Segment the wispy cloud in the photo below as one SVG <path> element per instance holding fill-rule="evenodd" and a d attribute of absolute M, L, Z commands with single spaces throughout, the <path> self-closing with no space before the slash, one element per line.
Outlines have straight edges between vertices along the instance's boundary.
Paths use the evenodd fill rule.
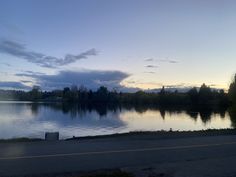
<path fill-rule="evenodd" d="M 8 63 L 1 62 L 0 64 L 8 67 L 10 67 L 12 66 Z"/>
<path fill-rule="evenodd" d="M 14 74 L 17 76 L 30 77 L 34 77 L 35 78 L 37 76 L 44 75 L 44 73 L 31 71 L 24 71 L 21 73 Z"/>
<path fill-rule="evenodd" d="M 178 83 L 180 84 L 166 85 L 164 86 L 167 88 L 185 88 L 188 87 L 186 88 L 190 87 L 190 85 L 186 83 Z"/>
<path fill-rule="evenodd" d="M 28 90 L 32 88 L 30 87 L 25 85 L 20 82 L 16 82 L 6 81 L 7 82 L 4 81 L 0 81 L 0 88 L 11 89 L 19 89 Z"/>
<path fill-rule="evenodd" d="M 158 66 L 156 65 L 147 65 L 144 67 L 149 68 L 158 68 Z"/>
<path fill-rule="evenodd" d="M 32 83 L 32 81 L 26 80 L 21 80 L 22 83 Z"/>
<path fill-rule="evenodd" d="M 145 71 L 144 73 L 151 74 L 155 74 L 156 72 L 149 71 Z"/>
<path fill-rule="evenodd" d="M 1 16 L 0 19 L 0 28 L 9 33 L 16 34 L 21 34 L 19 35 L 23 34 L 25 33 L 19 28 L 19 27 L 14 24 L 12 24 L 5 20 L 1 19 Z"/>
<path fill-rule="evenodd" d="M 154 61 L 159 62 L 163 62 L 175 64 L 173 63 L 179 63 L 179 61 L 170 59 L 160 59 L 146 58 L 148 59 L 144 59 L 144 61 L 149 62 L 156 62 Z"/>
<path fill-rule="evenodd" d="M 95 56 L 98 54 L 97 50 L 93 48 L 84 52 L 80 53 L 76 55 L 70 54 L 65 55 L 63 58 L 60 58 L 52 56 L 47 55 L 39 52 L 35 52 L 27 48 L 25 44 L 19 43 L 15 41 L 7 40 L 1 40 L 0 43 L 0 53 L 3 53 L 11 55 L 19 58 L 24 59 L 29 62 L 34 63 L 42 67 L 44 67 L 53 68 L 70 64 L 82 59 L 86 59 L 91 56 Z"/>
<path fill-rule="evenodd" d="M 133 84 L 137 83 L 136 82 L 131 80 L 130 81 L 126 81 L 126 83 Z"/>
<path fill-rule="evenodd" d="M 143 61 L 145 61 L 150 62 L 155 60 L 152 58 L 148 58 Z"/>
<path fill-rule="evenodd" d="M 178 63 L 180 62 L 176 60 L 162 59 L 157 61 L 163 62 L 172 63 L 172 64 L 177 63 Z"/>

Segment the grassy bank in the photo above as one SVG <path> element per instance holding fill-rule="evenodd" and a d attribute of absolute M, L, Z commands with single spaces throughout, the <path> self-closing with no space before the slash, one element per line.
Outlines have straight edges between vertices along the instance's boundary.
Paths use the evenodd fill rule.
<path fill-rule="evenodd" d="M 65 140 L 78 140 L 95 139 L 114 138 L 118 137 L 125 138 L 139 138 L 148 136 L 149 137 L 157 138 L 163 139 L 161 138 L 166 138 L 184 137 L 203 136 L 211 136 L 230 135 L 236 135 L 236 129 L 208 129 L 206 130 L 186 131 L 163 131 L 165 130 L 159 131 L 140 131 L 124 133 L 120 133 L 108 135 L 101 135 L 91 136 L 79 137 L 75 137 L 67 139 Z"/>
<path fill-rule="evenodd" d="M 37 138 L 33 138 L 19 137 L 21 138 L 17 138 L 5 139 L 0 139 L 0 143 L 9 142 L 30 142 L 43 141 L 43 139 Z"/>
<path fill-rule="evenodd" d="M 160 139 L 171 138 L 186 137 L 205 136 L 211 136 L 230 135 L 236 135 L 236 129 L 210 129 L 206 130 L 188 131 L 139 131 L 134 132 L 120 133 L 108 135 L 85 136 L 83 137 L 75 137 L 62 140 L 60 141 L 80 140 L 100 139 L 119 138 L 125 138 L 129 139 L 136 138 L 136 139 L 149 137 L 150 138 Z M 18 138 L 6 139 L 0 139 L 0 143 L 9 142 L 33 142 L 44 141 L 44 139 L 37 138 L 33 138 L 22 137 Z"/>
<path fill-rule="evenodd" d="M 76 172 L 58 173 L 46 174 L 32 175 L 16 176 L 17 177 L 133 177 L 135 176 L 130 173 L 125 172 L 118 169 L 111 169 L 109 170 L 101 170 L 89 172 Z"/>

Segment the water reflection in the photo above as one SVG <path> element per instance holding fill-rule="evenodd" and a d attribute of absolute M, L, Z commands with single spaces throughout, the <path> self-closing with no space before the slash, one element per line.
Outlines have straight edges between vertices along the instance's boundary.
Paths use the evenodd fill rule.
<path fill-rule="evenodd" d="M 136 105 L 111 105 L 113 104 L 93 105 L 67 104 L 59 103 L 42 103 L 0 102 L 0 138 L 25 137 L 43 137 L 45 131 L 59 131 L 63 138 L 75 136 L 81 136 L 118 133 L 133 131 L 145 131 L 168 130 L 171 128 L 174 130 L 199 130 L 211 128 L 236 128 L 236 108 L 225 109 L 200 107 L 173 107 L 169 108 L 165 107 L 146 106 Z"/>
<path fill-rule="evenodd" d="M 111 105 L 113 104 L 107 105 L 88 105 L 61 103 L 43 103 L 39 104 L 37 103 L 36 103 L 29 104 L 30 107 L 33 113 L 36 115 L 38 112 L 39 107 L 47 107 L 52 109 L 53 110 L 58 111 L 62 111 L 62 113 L 67 115 L 68 113 L 70 116 L 70 118 L 75 118 L 79 116 L 80 117 L 87 113 L 91 113 L 92 111 L 96 111 L 97 114 L 101 117 L 107 117 L 105 116 L 109 113 L 107 112 L 112 112 L 116 113 L 117 111 L 121 111 L 121 109 L 120 105 Z"/>
<path fill-rule="evenodd" d="M 185 113 L 195 120 L 200 116 L 201 120 L 205 123 L 209 122 L 214 114 L 216 114 L 222 118 L 225 118 L 225 113 L 226 115 L 227 108 L 213 108 L 215 109 L 208 107 L 170 107 L 172 108 L 164 107 L 156 107 L 152 105 L 145 106 L 141 105 L 121 105 L 123 106 L 116 104 L 104 104 L 90 105 L 82 104 L 84 105 L 79 104 L 57 103 L 40 103 L 42 104 L 36 103 L 30 103 L 32 104 L 27 104 L 29 105 L 31 110 L 34 115 L 37 115 L 39 107 L 45 106 L 57 111 L 62 111 L 64 115 L 65 114 L 69 114 L 69 117 L 73 119 L 73 118 L 82 117 L 86 114 L 91 112 L 94 111 L 101 117 L 106 117 L 109 111 L 110 112 L 116 113 L 118 112 L 122 112 L 122 110 L 132 110 L 134 109 L 137 113 L 142 114 L 150 110 L 159 111 L 161 115 L 162 118 L 165 119 L 166 112 L 170 114 L 179 114 L 184 112 Z M 236 110 L 236 106 L 234 109 L 230 108 L 230 110 L 234 110 Z M 232 111 L 231 111 L 231 115 L 232 115 Z"/>
<path fill-rule="evenodd" d="M 234 127 L 235 129 L 236 125 L 236 106 L 232 106 L 234 107 L 230 107 L 228 110 L 229 116 L 231 120 L 232 127 Z"/>

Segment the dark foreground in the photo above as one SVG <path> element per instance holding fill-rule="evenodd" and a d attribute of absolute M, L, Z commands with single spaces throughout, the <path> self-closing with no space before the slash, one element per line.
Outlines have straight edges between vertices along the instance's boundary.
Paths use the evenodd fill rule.
<path fill-rule="evenodd" d="M 0 143 L 0 176 L 58 176 L 72 174 L 71 176 L 79 176 L 99 170 L 108 171 L 116 169 L 120 175 L 131 176 L 130 173 L 136 176 L 159 177 L 157 176 L 180 177 L 202 176 L 227 177 L 236 176 L 236 135 L 202 136 L 170 136 L 166 138 L 161 138 L 157 136 L 145 134 L 110 137 L 102 138 L 52 142 L 39 141 L 33 142 L 18 142 Z"/>

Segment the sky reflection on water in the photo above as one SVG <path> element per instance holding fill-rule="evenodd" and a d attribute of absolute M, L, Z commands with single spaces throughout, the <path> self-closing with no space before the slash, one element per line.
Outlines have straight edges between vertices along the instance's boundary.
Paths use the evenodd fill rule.
<path fill-rule="evenodd" d="M 43 138 L 46 131 L 60 131 L 60 138 L 68 138 L 74 136 L 101 135 L 134 131 L 145 131 L 168 130 L 171 128 L 174 130 L 193 130 L 228 128 L 232 128 L 235 122 L 225 110 L 218 111 L 208 110 L 207 111 L 183 110 L 179 109 L 175 110 L 166 110 L 148 107 L 138 107 L 126 106 L 122 107 L 116 106 L 112 106 L 82 107 L 77 105 L 75 106 L 51 103 L 51 104 L 20 102 L 0 102 L 0 138 L 26 137 Z"/>

